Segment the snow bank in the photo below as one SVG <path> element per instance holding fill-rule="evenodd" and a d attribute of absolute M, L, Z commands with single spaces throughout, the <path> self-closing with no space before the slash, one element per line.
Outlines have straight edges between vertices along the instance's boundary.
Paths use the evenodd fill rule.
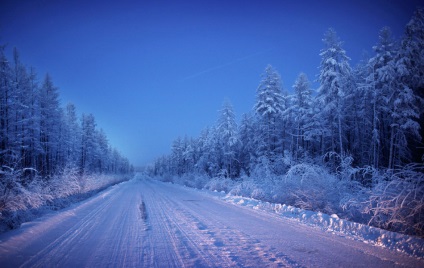
<path fill-rule="evenodd" d="M 47 184 L 39 175 L 25 186 L 19 183 L 19 178 L 15 178 L 9 175 L 9 180 L 14 183 L 7 185 L 4 181 L 0 181 L 0 199 L 0 233 L 15 229 L 20 227 L 22 223 L 29 221 L 42 215 L 50 211 L 58 210 L 85 199 L 115 184 L 131 179 L 132 174 L 95 174 L 84 176 L 79 176 L 76 169 L 65 169 L 64 173 L 53 176 Z"/>
<path fill-rule="evenodd" d="M 353 239 L 358 240 L 378 246 L 405 253 L 412 256 L 420 258 L 424 258 L 424 240 L 417 237 L 400 234 L 354 222 L 341 219 L 335 214 L 330 215 L 319 212 L 315 212 L 281 204 L 275 204 L 244 197 L 228 195 L 220 197 L 224 200 L 230 203 L 254 209 L 258 209 L 275 213 L 283 217 L 293 219 L 293 220 L 331 232 Z"/>

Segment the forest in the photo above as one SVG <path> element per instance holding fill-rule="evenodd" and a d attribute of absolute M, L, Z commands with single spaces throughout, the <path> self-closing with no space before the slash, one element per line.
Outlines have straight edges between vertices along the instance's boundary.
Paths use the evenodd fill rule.
<path fill-rule="evenodd" d="M 28 68 L 22 63 L 17 49 L 13 49 L 13 58 L 11 62 L 5 55 L 5 46 L 1 46 L 0 51 L 0 232 L 17 227 L 24 221 L 32 218 L 46 209 L 57 209 L 77 200 L 84 198 L 112 184 L 129 179 L 133 169 L 128 160 L 120 154 L 118 150 L 111 146 L 103 130 L 98 128 L 94 116 L 90 114 L 83 114 L 79 118 L 75 105 L 70 103 L 63 108 L 60 103 L 59 96 L 59 89 L 54 85 L 51 77 L 47 74 L 40 83 L 34 68 Z"/>
<path fill-rule="evenodd" d="M 424 11 L 418 8 L 406 26 L 403 37 L 398 40 L 393 37 L 390 29 L 386 27 L 376 34 L 376 44 L 372 47 L 373 55 L 364 58 L 354 67 L 350 66 L 350 59 L 334 29 L 330 29 L 324 34 L 317 82 L 319 86 L 316 90 L 312 89 L 310 79 L 301 72 L 290 91 L 282 87 L 282 79 L 277 70 L 270 65 L 266 67 L 256 92 L 256 102 L 251 112 L 244 114 L 238 123 L 229 99 L 224 102 L 215 125 L 203 130 L 198 137 L 179 137 L 174 140 L 169 154 L 158 158 L 149 168 L 149 173 L 159 179 L 198 188 L 204 188 L 276 203 L 281 203 L 315 211 L 331 214 L 335 213 L 342 218 L 393 231 L 424 237 L 424 147 L 422 143 L 424 120 Z"/>

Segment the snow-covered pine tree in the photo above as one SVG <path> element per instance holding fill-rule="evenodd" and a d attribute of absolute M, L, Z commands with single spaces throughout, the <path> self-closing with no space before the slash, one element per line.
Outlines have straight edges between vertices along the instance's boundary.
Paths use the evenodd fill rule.
<path fill-rule="evenodd" d="M 373 73 L 369 63 L 369 57 L 366 52 L 362 54 L 362 58 L 355 68 L 352 71 L 352 82 L 353 86 L 349 88 L 346 101 L 347 119 L 350 124 L 348 124 L 348 146 L 347 150 L 350 151 L 355 161 L 355 165 L 361 166 L 372 165 L 372 149 L 370 145 L 372 138 L 372 128 L 373 106 L 371 102 L 372 100 L 374 81 Z"/>
<path fill-rule="evenodd" d="M 405 33 L 403 38 L 401 42 L 401 49 L 402 55 L 401 55 L 403 63 L 408 70 L 408 86 L 416 91 L 414 93 L 423 97 L 424 85 L 424 11 L 422 8 L 418 8 L 414 13 L 411 19 L 406 26 Z"/>
<path fill-rule="evenodd" d="M 103 129 L 99 129 L 101 130 L 96 131 L 96 138 L 98 146 L 98 151 L 99 151 L 96 170 L 100 173 L 107 173 L 109 172 L 110 164 L 110 158 L 111 152 L 110 154 L 110 149 L 107 137 Z"/>
<path fill-rule="evenodd" d="M 75 105 L 70 102 L 66 107 L 65 117 L 64 118 L 66 127 L 68 131 L 67 133 L 66 144 L 67 165 L 71 167 L 78 167 L 78 159 L 80 159 L 81 153 L 81 128 L 78 122 L 78 118 Z"/>
<path fill-rule="evenodd" d="M 268 65 L 265 70 L 262 76 L 262 80 L 257 88 L 256 103 L 254 106 L 254 110 L 259 119 L 259 129 L 257 138 L 259 139 L 258 156 L 264 156 L 273 161 L 278 153 L 279 145 L 281 142 L 281 135 L 279 135 L 281 129 L 278 129 L 279 121 L 283 112 L 283 103 L 281 78 L 277 71 L 270 65 Z"/>
<path fill-rule="evenodd" d="M 238 133 L 239 131 L 240 145 L 239 158 L 241 169 L 248 175 L 250 175 L 250 171 L 251 165 L 256 161 L 257 153 L 255 143 L 255 133 L 256 129 L 255 127 L 254 116 L 250 114 L 244 114 L 242 117 Z"/>
<path fill-rule="evenodd" d="M 179 137 L 173 141 L 171 151 L 172 167 L 173 172 L 172 173 L 181 176 L 184 172 L 184 167 L 183 150 L 184 152 L 183 143 L 181 137 Z"/>
<path fill-rule="evenodd" d="M 12 117 L 10 117 L 11 131 L 9 134 L 13 141 L 10 145 L 10 150 L 20 162 L 20 166 L 26 166 L 26 156 L 30 154 L 29 150 L 30 146 L 30 122 L 29 122 L 31 111 L 31 105 L 32 101 L 31 98 L 32 94 L 30 84 L 29 76 L 25 67 L 20 61 L 19 54 L 16 47 L 13 52 L 13 62 L 14 64 L 12 72 L 12 96 L 13 100 L 10 102 Z"/>
<path fill-rule="evenodd" d="M 4 53 L 5 47 L 1 45 L 0 50 L 0 166 L 2 169 L 7 166 L 11 166 L 12 162 L 12 155 L 9 149 L 13 140 L 10 134 L 10 125 L 11 109 L 10 105 L 12 96 L 11 77 L 11 73 L 12 71 L 9 62 L 6 57 Z"/>
<path fill-rule="evenodd" d="M 238 164 L 237 155 L 239 143 L 238 129 L 234 112 L 231 104 L 229 100 L 225 100 L 223 104 L 217 124 L 218 141 L 222 152 L 221 160 L 222 158 L 222 168 L 225 170 L 228 177 L 234 177 L 238 175 Z"/>
<path fill-rule="evenodd" d="M 325 48 L 320 52 L 321 60 L 319 79 L 320 85 L 318 92 L 317 99 L 321 102 L 322 108 L 320 115 L 322 121 L 331 134 L 325 140 L 325 151 L 331 151 L 339 153 L 340 157 L 343 157 L 344 153 L 343 144 L 345 140 L 343 126 L 344 128 L 344 106 L 345 88 L 350 80 L 349 78 L 351 71 L 349 64 L 350 59 L 342 47 L 342 43 L 336 33 L 335 30 L 330 28 L 325 34 L 323 40 Z"/>
<path fill-rule="evenodd" d="M 373 47 L 376 54 L 369 62 L 372 72 L 367 80 L 368 80 L 371 86 L 369 89 L 371 90 L 370 98 L 372 107 L 372 118 L 370 118 L 372 125 L 372 135 L 371 142 L 373 167 L 377 168 L 381 165 L 387 166 L 389 159 L 385 156 L 389 156 L 390 122 L 390 117 L 388 104 L 390 96 L 394 93 L 394 85 L 396 77 L 395 70 L 395 63 L 394 59 L 397 52 L 397 46 L 391 36 L 391 32 L 388 27 L 384 27 L 380 32 L 379 37 L 379 41 L 377 45 Z"/>
<path fill-rule="evenodd" d="M 212 176 L 216 170 L 215 166 L 216 160 L 215 145 L 214 138 L 215 137 L 214 130 L 210 128 L 205 128 L 201 133 L 200 137 L 198 139 L 198 151 L 199 155 L 196 163 L 197 169 L 200 173 L 204 173 L 210 176 Z"/>
<path fill-rule="evenodd" d="M 404 65 L 404 61 L 402 59 L 402 49 L 395 61 L 395 79 L 393 85 L 393 91 L 388 99 L 388 103 L 390 119 L 390 136 L 389 159 L 388 168 L 391 169 L 409 162 L 411 162 L 411 153 L 408 142 L 408 138 L 416 139 L 416 140 L 421 141 L 419 118 L 422 111 L 422 100 L 414 94 L 414 92 L 410 86 L 409 73 L 408 67 Z"/>
<path fill-rule="evenodd" d="M 59 144 L 59 139 L 60 125 L 62 121 L 59 101 L 58 88 L 54 86 L 51 77 L 47 74 L 45 77 L 43 84 L 40 90 L 40 141 L 43 152 L 40 160 L 39 171 L 46 177 L 51 175 L 58 171 L 57 159 Z"/>
<path fill-rule="evenodd" d="M 80 170 L 82 174 L 87 174 L 94 173 L 96 165 L 96 160 L 98 156 L 98 147 L 96 137 L 96 124 L 94 116 L 91 114 L 83 114 L 81 120 L 82 129 L 81 138 L 81 149 L 80 166 Z"/>
<path fill-rule="evenodd" d="M 293 115 L 294 132 L 293 134 L 295 138 L 295 144 L 293 154 L 294 158 L 297 159 L 299 158 L 304 150 L 308 150 L 307 144 L 305 140 L 304 133 L 306 129 L 306 125 L 311 116 L 312 95 L 312 91 L 310 87 L 310 83 L 305 73 L 300 73 L 295 82 L 293 86 L 294 92 L 293 100 L 291 108 Z"/>
<path fill-rule="evenodd" d="M 185 136 L 183 142 L 183 150 L 182 154 L 184 163 L 184 173 L 189 173 L 194 172 L 194 168 L 196 161 L 196 145 L 194 141 L 194 139 L 190 138 L 187 136 Z"/>
<path fill-rule="evenodd" d="M 422 8 L 418 8 L 407 25 L 406 26 L 405 33 L 401 42 L 400 53 L 397 66 L 403 68 L 402 73 L 402 80 L 413 92 L 416 98 L 415 106 L 420 107 L 424 107 L 424 11 Z M 412 150 L 413 161 L 420 162 L 424 159 L 424 147 L 420 139 L 415 135 L 410 135 L 408 142 Z M 424 137 L 424 110 L 421 109 L 419 121 L 420 127 L 420 137 Z"/>

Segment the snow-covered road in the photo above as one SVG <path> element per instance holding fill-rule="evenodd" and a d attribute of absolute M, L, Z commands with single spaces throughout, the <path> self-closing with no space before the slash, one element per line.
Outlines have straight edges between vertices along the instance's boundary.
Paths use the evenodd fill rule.
<path fill-rule="evenodd" d="M 393 267 L 424 267 L 424 261 L 385 249 L 342 237 L 285 219 L 271 213 L 233 205 L 225 202 L 207 193 L 170 184 L 146 179 L 129 181 L 113 187 L 85 201 L 65 210 L 42 217 L 36 221 L 25 224 L 19 229 L 0 235 L 0 267 L 198 267 Z"/>

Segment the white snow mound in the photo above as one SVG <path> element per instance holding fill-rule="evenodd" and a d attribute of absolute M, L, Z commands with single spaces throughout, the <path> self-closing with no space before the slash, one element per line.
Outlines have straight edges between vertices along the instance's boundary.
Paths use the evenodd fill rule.
<path fill-rule="evenodd" d="M 362 241 L 366 243 L 372 244 L 408 254 L 421 259 L 424 258 L 424 239 L 389 231 L 374 227 L 341 219 L 335 214 L 330 215 L 319 212 L 310 211 L 283 204 L 276 204 L 239 196 L 225 195 L 222 199 L 233 204 L 248 207 L 256 210 L 258 209 L 275 213 L 283 217 L 292 219 L 305 224 L 319 228 L 323 230 L 335 233 L 353 239 Z"/>

